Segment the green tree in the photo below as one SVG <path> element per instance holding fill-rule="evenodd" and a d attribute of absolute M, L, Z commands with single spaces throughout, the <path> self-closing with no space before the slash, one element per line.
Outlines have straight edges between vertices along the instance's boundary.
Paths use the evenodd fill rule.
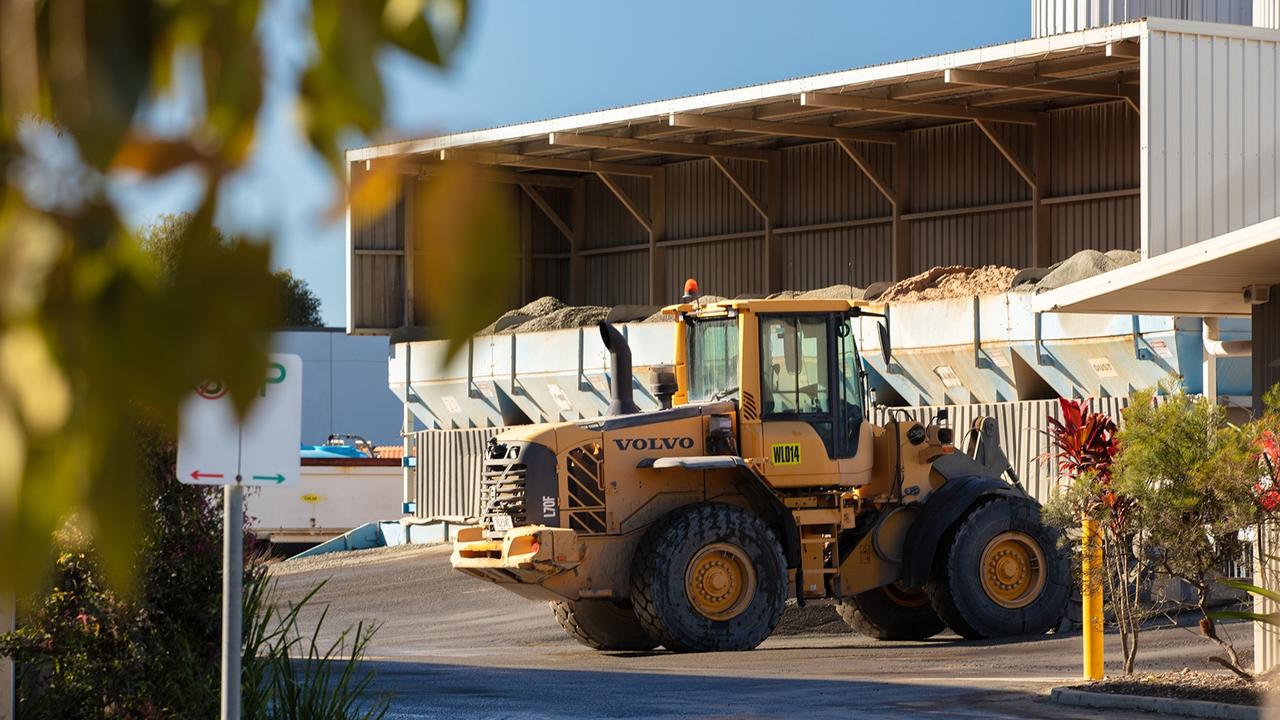
<path fill-rule="evenodd" d="M 1113 470 L 1119 491 L 1135 499 L 1144 516 L 1144 533 L 1157 570 L 1188 583 L 1196 593 L 1195 603 L 1204 635 L 1222 648 L 1227 657 L 1210 658 L 1241 674 L 1245 674 L 1232 643 L 1219 635 L 1208 610 L 1212 592 L 1226 563 L 1240 559 L 1243 550 L 1237 533 L 1255 521 L 1258 508 L 1255 487 L 1262 471 L 1251 433 L 1228 422 L 1224 408 L 1201 397 L 1188 396 L 1175 379 L 1163 384 L 1164 395 L 1157 404 L 1154 389 L 1137 392 L 1123 414 L 1124 426 L 1118 436 L 1120 450 Z"/>
<path fill-rule="evenodd" d="M 191 213 L 164 214 L 140 231 L 142 248 L 155 260 L 161 279 L 174 277 L 183 239 L 193 219 Z M 322 303 L 305 280 L 297 277 L 287 268 L 272 272 L 272 281 L 276 284 L 283 327 L 321 327 L 323 323 L 320 312 Z M 211 233 L 214 242 L 226 247 L 232 243 L 216 226 Z M 243 242 L 243 238 L 236 238 L 235 242 Z"/>
<path fill-rule="evenodd" d="M 266 332 L 283 320 L 267 244 L 218 243 L 212 222 L 223 181 L 248 161 L 264 91 L 262 4 L 257 0 L 14 0 L 0 3 L 0 213 L 0 548 L 23 548 L 23 552 L 0 552 L 0 588 L 33 589 L 47 566 L 50 537 L 71 516 L 92 539 L 107 577 L 117 586 L 131 577 L 138 542 L 140 458 L 132 429 L 150 421 L 172 431 L 181 399 L 208 377 L 224 381 L 239 412 L 248 411 L 265 371 Z M 443 66 L 465 25 L 467 0 L 311 0 L 293 21 L 311 44 L 295 71 L 298 130 L 338 177 L 344 177 L 340 138 L 355 133 L 370 137 L 382 129 L 387 104 L 376 58 L 392 52 Z M 439 258 L 427 269 L 442 281 L 426 284 L 425 301 L 456 337 L 489 321 L 487 298 L 452 291 L 494 275 L 494 242 L 506 229 L 487 216 L 472 173 L 442 174 L 431 197 L 438 198 L 430 240 Z M 107 177 L 125 171 L 156 179 L 180 168 L 203 177 L 203 194 L 174 251 L 172 281 L 163 283 L 105 193 Z M 353 217 L 373 217 L 400 197 L 399 168 L 374 163 L 365 181 L 347 191 Z M 175 89 L 197 95 L 190 121 L 159 136 L 142 121 L 145 109 Z M 174 78 L 192 76 L 199 80 L 178 88 Z"/>

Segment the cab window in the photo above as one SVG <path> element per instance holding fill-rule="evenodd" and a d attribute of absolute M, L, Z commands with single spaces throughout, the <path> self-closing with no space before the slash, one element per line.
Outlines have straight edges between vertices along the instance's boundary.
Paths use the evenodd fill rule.
<path fill-rule="evenodd" d="M 778 316 L 762 318 L 762 364 L 765 414 L 830 415 L 829 327 L 827 318 L 822 316 Z"/>

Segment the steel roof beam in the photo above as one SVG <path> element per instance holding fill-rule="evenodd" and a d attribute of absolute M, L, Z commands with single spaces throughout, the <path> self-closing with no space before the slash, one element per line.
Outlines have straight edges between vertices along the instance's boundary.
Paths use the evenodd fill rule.
<path fill-rule="evenodd" d="M 576 160 L 470 150 L 446 149 L 439 152 L 440 160 L 470 162 L 481 164 L 496 165 L 588 173 L 604 173 L 649 177 L 653 177 L 661 173 L 661 168 L 657 167 L 588 160 Z"/>
<path fill-rule="evenodd" d="M 773 151 L 692 143 L 644 140 L 612 136 L 602 136 L 567 133 L 552 133 L 548 135 L 548 145 L 585 148 L 614 149 L 662 154 L 726 158 L 766 162 L 774 157 Z"/>
<path fill-rule="evenodd" d="M 829 140 L 845 139 L 882 144 L 895 144 L 904 137 L 904 133 L 856 129 L 818 125 L 772 122 L 719 116 L 673 113 L 668 118 L 668 124 L 678 127 L 704 128 L 741 131 L 769 135 L 787 136 Z"/>
<path fill-rule="evenodd" d="M 940 103 L 910 103 L 870 97 L 807 92 L 800 95 L 801 106 L 865 111 L 901 115 L 974 120 L 985 120 L 1034 125 L 1045 116 L 1041 113 L 991 108 L 980 108 Z"/>
<path fill-rule="evenodd" d="M 1139 97 L 1139 88 L 1118 83 L 1092 80 L 1058 79 L 1041 76 L 958 69 L 953 68 L 945 71 L 944 80 L 950 84 L 1005 88 L 1020 88 L 1049 93 L 1104 97 L 1123 98 L 1136 108 Z"/>

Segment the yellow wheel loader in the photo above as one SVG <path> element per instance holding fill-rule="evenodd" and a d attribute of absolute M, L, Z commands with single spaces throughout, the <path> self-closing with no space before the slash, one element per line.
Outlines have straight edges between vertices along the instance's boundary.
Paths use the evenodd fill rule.
<path fill-rule="evenodd" d="M 483 467 L 481 524 L 460 531 L 452 554 L 453 567 L 534 600 L 549 601 L 560 624 L 581 643 L 602 650 L 667 648 L 674 651 L 746 650 L 769 637 L 781 618 L 786 600 L 834 602 L 852 629 L 879 639 L 924 639 L 948 627 L 967 639 L 1040 633 L 1058 624 L 1068 598 L 1068 569 L 1055 532 L 1041 525 L 1039 505 L 1017 485 L 990 418 L 969 429 L 966 452 L 957 451 L 943 417 L 924 425 L 901 415 L 878 427 L 866 418 L 867 384 L 854 333 L 862 316 L 880 316 L 860 301 L 752 299 L 701 305 L 694 301 L 664 309 L 678 316 L 670 407 L 640 413 L 633 400 L 630 350 L 621 332 L 603 322 L 599 329 L 612 358 L 610 411 L 597 419 L 509 428 L 490 441 Z M 878 327 L 886 364 L 890 355 L 887 317 Z"/>

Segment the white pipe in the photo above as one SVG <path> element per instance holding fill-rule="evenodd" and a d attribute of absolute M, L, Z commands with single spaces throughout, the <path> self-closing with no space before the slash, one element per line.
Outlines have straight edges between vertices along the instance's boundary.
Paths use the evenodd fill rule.
<path fill-rule="evenodd" d="M 1202 359 L 1202 393 L 1216 404 L 1219 399 L 1217 389 L 1217 359 L 1223 357 L 1246 357 L 1252 355 L 1252 340 L 1221 341 L 1219 317 L 1204 317 L 1202 321 L 1202 338 L 1203 342 Z"/>
<path fill-rule="evenodd" d="M 410 464 L 414 426 L 410 403 L 411 399 L 411 369 L 410 342 L 406 342 L 402 344 L 405 356 L 405 382 L 402 424 L 402 512 L 407 514 L 409 505 L 413 500 L 413 477 L 414 469 Z"/>

